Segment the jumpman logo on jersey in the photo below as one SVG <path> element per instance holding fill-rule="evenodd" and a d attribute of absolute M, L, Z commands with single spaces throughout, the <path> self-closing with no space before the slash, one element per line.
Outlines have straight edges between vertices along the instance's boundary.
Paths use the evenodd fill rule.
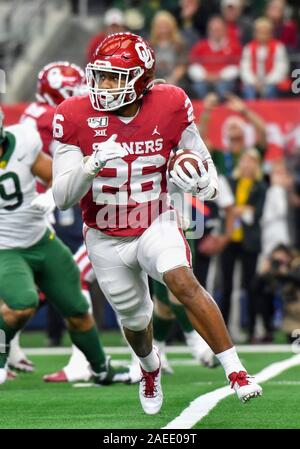
<path fill-rule="evenodd" d="M 157 129 L 158 127 L 158 126 L 157 124 L 152 133 L 153 136 L 155 134 L 160 135 L 160 134 Z"/>

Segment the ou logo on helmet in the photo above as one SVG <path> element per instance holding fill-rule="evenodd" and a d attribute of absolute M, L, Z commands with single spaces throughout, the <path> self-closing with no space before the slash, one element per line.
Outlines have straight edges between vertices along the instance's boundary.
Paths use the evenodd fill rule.
<path fill-rule="evenodd" d="M 58 89 L 62 86 L 63 80 L 63 76 L 60 69 L 56 67 L 49 70 L 47 77 L 50 87 L 54 89 Z"/>
<path fill-rule="evenodd" d="M 142 61 L 147 69 L 151 69 L 152 68 L 154 64 L 154 60 L 152 56 L 152 54 L 150 50 L 146 45 L 144 42 L 139 42 L 135 44 L 135 48 L 141 61 Z"/>

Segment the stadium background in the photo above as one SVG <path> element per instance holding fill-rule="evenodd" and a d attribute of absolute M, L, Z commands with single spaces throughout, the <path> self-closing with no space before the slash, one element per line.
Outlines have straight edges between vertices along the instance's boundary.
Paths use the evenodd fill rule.
<path fill-rule="evenodd" d="M 277 288 L 262 296 L 256 310 L 256 334 L 249 340 L 244 292 L 240 287 L 240 266 L 235 270 L 231 312 L 229 319 L 229 328 L 236 343 L 244 343 L 247 339 L 251 346 L 238 346 L 239 352 L 252 373 L 256 373 L 267 365 L 284 360 L 291 351 L 291 346 L 282 345 L 300 336 L 291 331 L 300 329 L 299 259 L 300 243 L 300 102 L 297 81 L 300 58 L 300 12 L 297 0 L 276 1 L 258 0 L 114 0 L 0 0 L 0 98 L 7 125 L 17 122 L 27 104 L 35 99 L 37 73 L 46 64 L 52 61 L 66 60 L 85 66 L 92 47 L 103 38 L 103 34 L 127 29 L 150 39 L 156 50 L 159 69 L 167 80 L 184 87 L 192 99 L 197 124 L 210 149 L 217 149 L 228 155 L 231 151 L 228 141 L 228 119 L 233 116 L 241 118 L 246 148 L 256 146 L 256 133 L 247 111 L 253 112 L 263 125 L 267 143 L 264 149 L 261 165 L 269 193 L 275 185 L 284 201 L 284 214 L 280 217 L 276 243 L 288 243 L 285 285 L 287 292 Z M 30 323 L 20 340 L 37 366 L 37 371 L 34 375 L 20 374 L 16 382 L 9 382 L 1 390 L 1 428 L 133 428 L 158 428 L 168 425 L 199 394 L 205 395 L 208 391 L 226 385 L 221 367 L 211 370 L 198 366 L 187 353 L 170 352 L 171 365 L 176 367 L 175 375 L 163 378 L 166 397 L 163 413 L 151 420 L 142 415 L 137 404 L 136 389 L 118 386 L 101 391 L 101 401 L 93 389 L 73 389 L 68 385 L 49 385 L 42 382 L 42 375 L 59 368 L 67 361 L 68 352 L 33 352 L 43 346 L 70 346 L 70 341 L 63 337 L 62 323 L 55 313 L 49 311 L 47 306 L 42 308 Z M 299 360 L 296 367 L 272 381 L 265 383 L 264 392 L 266 399 L 242 410 L 235 404 L 236 398 L 229 398 L 195 428 L 299 428 Z M 193 84 L 193 73 L 189 69 L 192 63 L 205 64 L 206 55 L 199 56 L 195 62 L 191 55 L 193 46 L 207 41 L 207 24 L 214 15 L 225 17 L 225 30 L 241 47 L 234 56 L 238 71 L 230 90 L 243 101 L 238 103 L 227 96 L 221 97 L 201 96 Z M 287 72 L 272 93 L 272 98 L 245 99 L 241 59 L 246 46 L 252 39 L 255 20 L 266 15 L 277 16 L 274 33 L 285 49 Z M 95 315 L 105 347 L 124 346 L 112 312 L 96 285 L 92 285 L 92 292 Z M 56 216 L 62 225 L 60 230 L 74 251 L 81 239 L 79 210 Z M 209 285 L 216 295 L 216 300 L 221 301 L 222 267 L 222 253 L 211 257 L 212 275 L 209 280 Z M 178 23 L 178 31 L 166 39 L 165 25 L 159 25 L 158 37 L 150 33 L 156 15 L 166 10 L 172 17 L 164 15 L 171 29 Z M 259 255 L 258 270 L 248 282 L 258 281 L 264 260 L 269 260 L 270 252 L 262 248 Z M 267 318 L 271 327 L 271 332 L 266 331 L 262 318 L 262 306 L 265 300 L 268 305 Z M 176 343 L 183 338 L 175 324 L 169 338 L 169 343 Z M 76 216 L 75 233 L 71 235 L 68 226 Z M 128 353 L 112 351 L 122 360 L 128 359 Z M 269 263 L 266 274 L 274 275 L 275 264 Z M 271 222 L 257 230 L 262 237 Z M 280 347 L 270 346 L 270 350 L 262 343 L 280 343 Z M 217 58 L 208 62 L 218 65 L 221 61 Z M 279 167 L 280 177 L 271 175 Z M 210 85 L 209 92 L 216 92 L 216 86 Z M 281 235 L 281 229 L 289 232 Z M 274 222 L 278 219 L 274 213 Z"/>

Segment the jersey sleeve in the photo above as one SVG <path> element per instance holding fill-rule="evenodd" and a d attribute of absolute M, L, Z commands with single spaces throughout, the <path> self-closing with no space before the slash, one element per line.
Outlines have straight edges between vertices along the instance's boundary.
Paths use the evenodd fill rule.
<path fill-rule="evenodd" d="M 52 125 L 53 127 L 53 139 L 54 139 L 62 143 L 79 146 L 76 123 L 76 108 L 70 107 L 70 103 L 73 103 L 72 98 L 61 103 L 57 108 L 55 112 Z"/>
<path fill-rule="evenodd" d="M 176 87 L 175 93 L 174 103 L 173 118 L 172 122 L 176 131 L 174 146 L 178 146 L 180 140 L 183 132 L 190 124 L 194 122 L 194 113 L 193 106 L 190 99 L 186 94 L 181 88 Z"/>

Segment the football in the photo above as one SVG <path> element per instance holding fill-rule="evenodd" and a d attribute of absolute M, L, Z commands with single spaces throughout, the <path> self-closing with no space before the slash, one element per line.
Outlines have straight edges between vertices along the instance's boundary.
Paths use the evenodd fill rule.
<path fill-rule="evenodd" d="M 194 152 L 190 150 L 184 149 L 185 150 L 180 150 L 176 152 L 174 156 L 170 160 L 168 169 L 169 173 L 179 165 L 181 167 L 185 174 L 190 175 L 189 171 L 185 168 L 185 163 L 188 162 L 195 168 L 199 175 L 201 175 L 198 165 L 198 162 L 202 160 L 201 159 L 199 155 Z M 202 161 L 204 166 L 207 171 L 208 167 L 207 161 Z"/>

